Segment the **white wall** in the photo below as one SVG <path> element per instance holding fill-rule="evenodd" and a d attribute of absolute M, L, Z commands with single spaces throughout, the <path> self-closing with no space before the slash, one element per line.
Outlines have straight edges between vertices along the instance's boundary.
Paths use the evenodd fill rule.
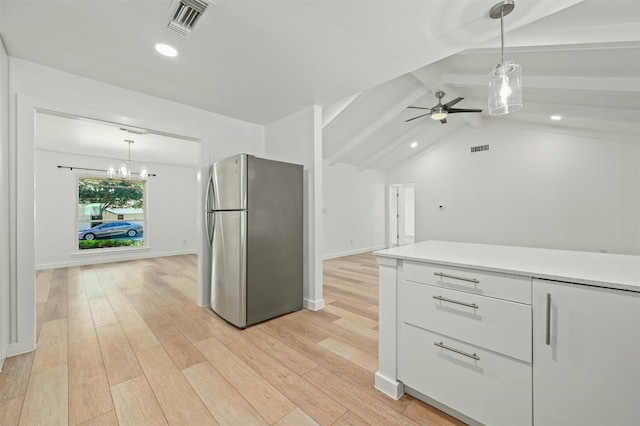
<path fill-rule="evenodd" d="M 85 78 L 15 58 L 9 56 L 10 131 L 9 140 L 10 158 L 10 247 L 13 251 L 10 260 L 11 271 L 10 284 L 16 297 L 11 300 L 11 324 L 16 328 L 16 336 L 9 348 L 10 356 L 32 350 L 35 344 L 35 241 L 33 220 L 35 199 L 34 160 L 34 126 L 36 110 L 49 110 L 147 129 L 200 140 L 200 162 L 197 185 L 201 195 L 197 200 L 196 211 L 201 211 L 206 179 L 211 161 L 239 153 L 264 155 L 264 127 L 184 105 Z M 200 231 L 195 244 L 199 252 L 199 281 L 208 283 L 210 271 L 203 260 L 209 256 L 208 243 Z M 208 304 L 210 290 L 208 284 L 199 287 L 198 304 Z M 195 227 L 202 231 L 202 217 L 198 214 Z"/>
<path fill-rule="evenodd" d="M 612 253 L 640 254 L 640 150 L 637 143 L 615 141 L 560 133 L 557 129 L 531 129 L 512 127 L 487 120 L 486 128 L 461 130 L 448 138 L 444 144 L 388 176 L 389 181 L 415 181 L 417 241 L 432 239 L 587 251 L 605 250 Z M 470 154 L 470 146 L 489 144 L 490 150 Z"/>
<path fill-rule="evenodd" d="M 154 177 L 150 177 L 146 185 L 147 220 L 144 231 L 144 239 L 150 248 L 125 251 L 91 250 L 76 254 L 78 241 L 76 224 L 77 210 L 77 176 L 87 176 L 87 172 L 57 168 L 57 165 L 64 165 L 91 168 L 104 168 L 105 164 L 114 163 L 115 159 L 84 156 L 36 150 L 36 230 L 35 261 L 36 269 L 56 268 L 137 258 L 156 257 L 197 252 L 196 235 L 196 203 L 197 191 L 196 168 L 161 164 L 145 163 Z"/>
<path fill-rule="evenodd" d="M 266 126 L 265 133 L 266 137 L 265 151 L 268 158 L 304 165 L 304 289 L 303 294 L 305 307 L 314 310 L 321 309 L 324 305 L 322 286 L 322 185 L 323 181 L 322 170 L 322 111 L 320 106 L 312 106 Z"/>
<path fill-rule="evenodd" d="M 324 250 L 323 255 L 325 259 L 384 248 L 385 244 L 385 173 L 368 169 L 360 172 L 355 167 L 338 163 L 330 167 L 328 162 L 324 160 L 323 173 L 323 230 Z"/>
<path fill-rule="evenodd" d="M 9 154 L 9 99 L 8 58 L 0 38 L 0 371 L 6 357 L 10 336 L 10 308 L 9 239 Z"/>

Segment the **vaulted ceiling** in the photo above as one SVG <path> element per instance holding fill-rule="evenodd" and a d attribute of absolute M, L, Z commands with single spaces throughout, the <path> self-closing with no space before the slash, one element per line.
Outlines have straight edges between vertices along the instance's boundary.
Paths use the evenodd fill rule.
<path fill-rule="evenodd" d="M 523 65 L 525 108 L 513 114 L 493 118 L 487 114 L 452 114 L 444 125 L 427 117 L 406 123 L 416 110 L 406 110 L 407 105 L 430 107 L 436 104 L 435 91 L 446 91 L 445 102 L 460 96 L 466 98 L 455 107 L 486 109 L 486 75 L 500 60 L 499 22 L 488 18 L 488 11 L 498 0 L 340 1 L 308 0 L 272 1 L 218 0 L 208 8 L 189 39 L 175 34 L 165 28 L 177 0 L 69 1 L 3 0 L 0 4 L 0 35 L 10 55 L 79 75 L 263 125 L 313 104 L 324 106 L 323 153 L 328 162 L 389 171 L 444 140 L 451 132 L 495 122 L 521 126 L 542 126 L 564 132 L 598 134 L 626 140 L 640 140 L 640 1 L 628 0 L 517 0 L 514 12 L 505 19 L 506 57 Z M 161 57 L 152 50 L 155 42 L 166 42 L 177 46 L 180 55 L 173 60 Z M 561 114 L 563 121 L 549 123 L 550 114 Z M 409 148 L 410 142 L 419 142 L 416 148 Z M 122 150 L 120 138 L 115 149 Z"/>
<path fill-rule="evenodd" d="M 361 169 L 370 168 L 387 171 L 400 167 L 407 161 L 447 140 L 447 136 L 461 129 L 481 127 L 493 123 L 571 134 L 586 135 L 640 143 L 640 2 L 586 1 L 506 34 L 506 59 L 512 59 L 523 66 L 524 109 L 501 117 L 487 114 L 488 73 L 500 60 L 499 38 L 472 49 L 462 51 L 328 106 L 323 138 L 324 156 L 330 164 L 345 163 Z M 482 114 L 464 113 L 448 116 L 446 125 L 426 117 L 408 122 L 404 121 L 420 114 L 420 110 L 405 108 L 410 105 L 433 107 L 437 102 L 435 91 L 446 91 L 443 103 L 460 96 L 465 99 L 454 107 L 483 109 Z M 551 121 L 550 115 L 561 115 L 562 121 Z M 519 13 L 517 5 L 512 15 Z"/>

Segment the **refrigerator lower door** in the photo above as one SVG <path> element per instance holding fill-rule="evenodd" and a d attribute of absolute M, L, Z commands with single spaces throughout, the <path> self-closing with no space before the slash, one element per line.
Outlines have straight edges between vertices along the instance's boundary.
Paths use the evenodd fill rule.
<path fill-rule="evenodd" d="M 212 249 L 212 274 L 211 307 L 214 312 L 229 322 L 241 328 L 246 327 L 246 297 L 247 293 L 246 278 L 246 225 L 247 211 L 224 211 L 214 213 L 214 227 Z"/>

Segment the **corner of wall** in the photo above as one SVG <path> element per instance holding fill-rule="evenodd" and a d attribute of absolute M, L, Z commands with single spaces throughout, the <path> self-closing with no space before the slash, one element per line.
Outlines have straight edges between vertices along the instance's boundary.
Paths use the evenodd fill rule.
<path fill-rule="evenodd" d="M 9 58 L 0 35 L 0 165 L 0 235 L 7 236 L 9 232 L 9 116 Z M 7 355 L 10 338 L 11 323 L 10 308 L 10 254 L 9 241 L 6 237 L 0 239 L 0 371 Z"/>

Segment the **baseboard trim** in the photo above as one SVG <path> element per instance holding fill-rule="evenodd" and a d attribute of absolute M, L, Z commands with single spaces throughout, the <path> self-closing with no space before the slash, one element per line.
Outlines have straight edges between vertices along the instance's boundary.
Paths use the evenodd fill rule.
<path fill-rule="evenodd" d="M 326 254 L 323 256 L 323 260 L 327 260 L 346 256 L 358 254 L 379 250 L 386 248 L 385 245 L 380 245 L 378 246 L 356 249 L 348 251 L 330 254 Z"/>
<path fill-rule="evenodd" d="M 7 350 L 7 355 L 6 353 L 7 358 L 18 355 L 34 351 L 37 346 L 35 342 L 25 343 L 21 343 L 9 343 Z"/>
<path fill-rule="evenodd" d="M 315 311 L 322 310 L 325 306 L 325 301 L 326 300 L 322 299 L 315 301 L 310 300 L 305 298 L 304 300 L 303 298 L 303 307 L 310 310 Z"/>
<path fill-rule="evenodd" d="M 197 250 L 190 249 L 192 250 L 188 250 L 165 252 L 136 252 L 132 251 L 115 253 L 110 254 L 106 253 L 102 256 L 98 255 L 79 258 L 72 260 L 63 262 L 43 264 L 39 264 L 35 266 L 35 270 L 63 268 L 88 265 L 135 260 L 161 257 L 165 257 L 192 254 L 197 254 Z"/>
<path fill-rule="evenodd" d="M 412 388 L 407 386 L 405 389 L 406 393 L 445 413 L 446 413 L 470 426 L 483 426 L 483 424 L 465 415 L 454 409 L 435 400 L 416 390 Z"/>
<path fill-rule="evenodd" d="M 404 383 L 394 380 L 392 380 L 380 374 L 380 372 L 375 372 L 375 380 L 374 387 L 383 393 L 387 395 L 396 400 L 398 400 L 404 393 Z"/>

